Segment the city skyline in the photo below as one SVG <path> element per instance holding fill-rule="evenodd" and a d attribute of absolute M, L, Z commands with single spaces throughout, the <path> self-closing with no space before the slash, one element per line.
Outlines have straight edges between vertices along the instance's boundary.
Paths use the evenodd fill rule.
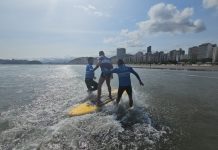
<path fill-rule="evenodd" d="M 182 48 L 187 52 L 190 47 L 204 43 L 218 43 L 217 38 L 218 32 L 216 28 L 218 24 L 217 18 L 218 14 L 218 1 L 211 0 L 175 1 L 168 0 L 164 1 L 156 0 L 139 0 L 135 2 L 128 0 L 113 0 L 109 1 L 103 0 L 95 0 L 91 2 L 87 0 L 82 1 L 76 0 L 70 1 L 64 0 L 35 0 L 31 1 L 22 0 L 18 2 L 10 0 L 0 2 L 1 13 L 0 18 L 2 22 L 0 26 L 0 58 L 5 59 L 18 58 L 40 58 L 55 57 L 59 58 L 68 57 L 97 56 L 99 50 L 105 50 L 106 54 L 112 56 L 116 54 L 116 47 L 124 47 L 128 49 L 129 53 L 135 53 L 140 50 L 145 50 L 147 46 L 151 45 L 153 50 L 164 51 L 166 52 L 175 49 Z"/>

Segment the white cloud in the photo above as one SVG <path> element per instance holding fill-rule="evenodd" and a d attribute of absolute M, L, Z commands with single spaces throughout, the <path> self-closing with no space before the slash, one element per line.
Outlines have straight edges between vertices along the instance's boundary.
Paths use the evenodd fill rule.
<path fill-rule="evenodd" d="M 190 17 L 192 16 L 194 12 L 193 8 L 185 8 L 184 10 L 180 11 L 174 5 L 170 4 L 158 3 L 160 4 L 155 5 L 149 10 L 148 15 L 150 19 L 145 21 L 139 22 L 138 25 L 140 29 L 144 31 L 148 31 L 150 33 L 162 32 L 177 33 L 178 33 L 199 32 L 204 30 L 206 28 L 201 20 L 197 20 L 193 21 Z"/>
<path fill-rule="evenodd" d="M 86 5 L 75 5 L 74 8 L 78 8 L 81 9 L 86 12 L 90 14 L 92 14 L 99 17 L 109 17 L 110 15 L 106 13 L 104 13 L 100 11 L 97 10 L 95 6 L 89 4 L 89 5 L 84 6 Z"/>
<path fill-rule="evenodd" d="M 95 11 L 97 9 L 92 5 L 85 6 L 83 5 L 76 5 L 73 7 L 81 9 L 84 11 L 90 12 L 91 11 Z"/>
<path fill-rule="evenodd" d="M 114 38 L 105 39 L 104 42 L 107 43 L 118 43 L 118 45 L 123 44 L 122 46 L 126 46 L 130 47 L 144 45 L 143 38 L 147 35 L 149 35 L 159 33 L 187 33 L 200 32 L 206 29 L 205 28 L 204 22 L 198 19 L 196 20 L 192 20 L 191 17 L 192 17 L 194 12 L 193 8 L 186 8 L 181 11 L 177 9 L 175 5 L 169 4 L 160 3 L 151 7 L 149 11 L 148 10 L 148 15 L 149 19 L 144 21 L 139 22 L 135 25 L 137 25 L 137 29 L 134 31 L 130 31 L 127 29 L 123 30 L 120 32 L 118 37 Z"/>
<path fill-rule="evenodd" d="M 203 6 L 206 8 L 217 8 L 218 10 L 218 0 L 203 0 Z"/>

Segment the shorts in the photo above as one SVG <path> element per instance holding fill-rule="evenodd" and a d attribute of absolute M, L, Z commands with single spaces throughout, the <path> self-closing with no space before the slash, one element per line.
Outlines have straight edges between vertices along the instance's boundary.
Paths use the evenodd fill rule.
<path fill-rule="evenodd" d="M 113 75 L 111 73 L 107 74 L 106 74 L 102 72 L 100 76 L 103 78 L 109 78 Z"/>
<path fill-rule="evenodd" d="M 126 91 L 128 95 L 128 96 L 132 97 L 132 86 L 120 86 L 118 89 L 118 99 L 120 99 L 124 91 Z"/>
<path fill-rule="evenodd" d="M 96 83 L 93 79 L 87 79 L 86 77 L 85 82 L 87 87 L 89 91 L 93 91 L 97 90 L 98 85 L 97 81 Z"/>

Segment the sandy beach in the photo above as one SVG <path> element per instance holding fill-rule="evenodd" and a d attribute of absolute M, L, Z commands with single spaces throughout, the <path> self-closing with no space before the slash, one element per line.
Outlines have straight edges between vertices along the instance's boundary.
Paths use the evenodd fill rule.
<path fill-rule="evenodd" d="M 163 69 L 178 70 L 183 70 L 198 71 L 218 71 L 218 65 L 210 65 L 206 64 L 198 65 L 197 64 L 191 65 L 185 65 L 177 64 L 179 65 L 169 64 L 165 65 L 165 64 L 160 65 L 152 64 L 151 65 L 147 64 L 140 64 L 142 65 L 136 64 L 130 64 L 128 65 L 134 68 L 138 68 L 153 69 Z"/>

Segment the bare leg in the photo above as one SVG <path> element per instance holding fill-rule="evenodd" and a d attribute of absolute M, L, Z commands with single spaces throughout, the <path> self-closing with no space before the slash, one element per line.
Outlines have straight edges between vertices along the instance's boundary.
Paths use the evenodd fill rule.
<path fill-rule="evenodd" d="M 97 100 L 100 100 L 101 96 L 101 89 L 103 84 L 105 80 L 105 78 L 101 77 L 99 78 L 98 87 L 97 96 Z"/>
<path fill-rule="evenodd" d="M 109 94 L 109 98 L 112 99 L 111 92 L 111 90 L 110 79 L 111 81 L 110 77 L 106 77 L 106 82 L 108 89 Z"/>

